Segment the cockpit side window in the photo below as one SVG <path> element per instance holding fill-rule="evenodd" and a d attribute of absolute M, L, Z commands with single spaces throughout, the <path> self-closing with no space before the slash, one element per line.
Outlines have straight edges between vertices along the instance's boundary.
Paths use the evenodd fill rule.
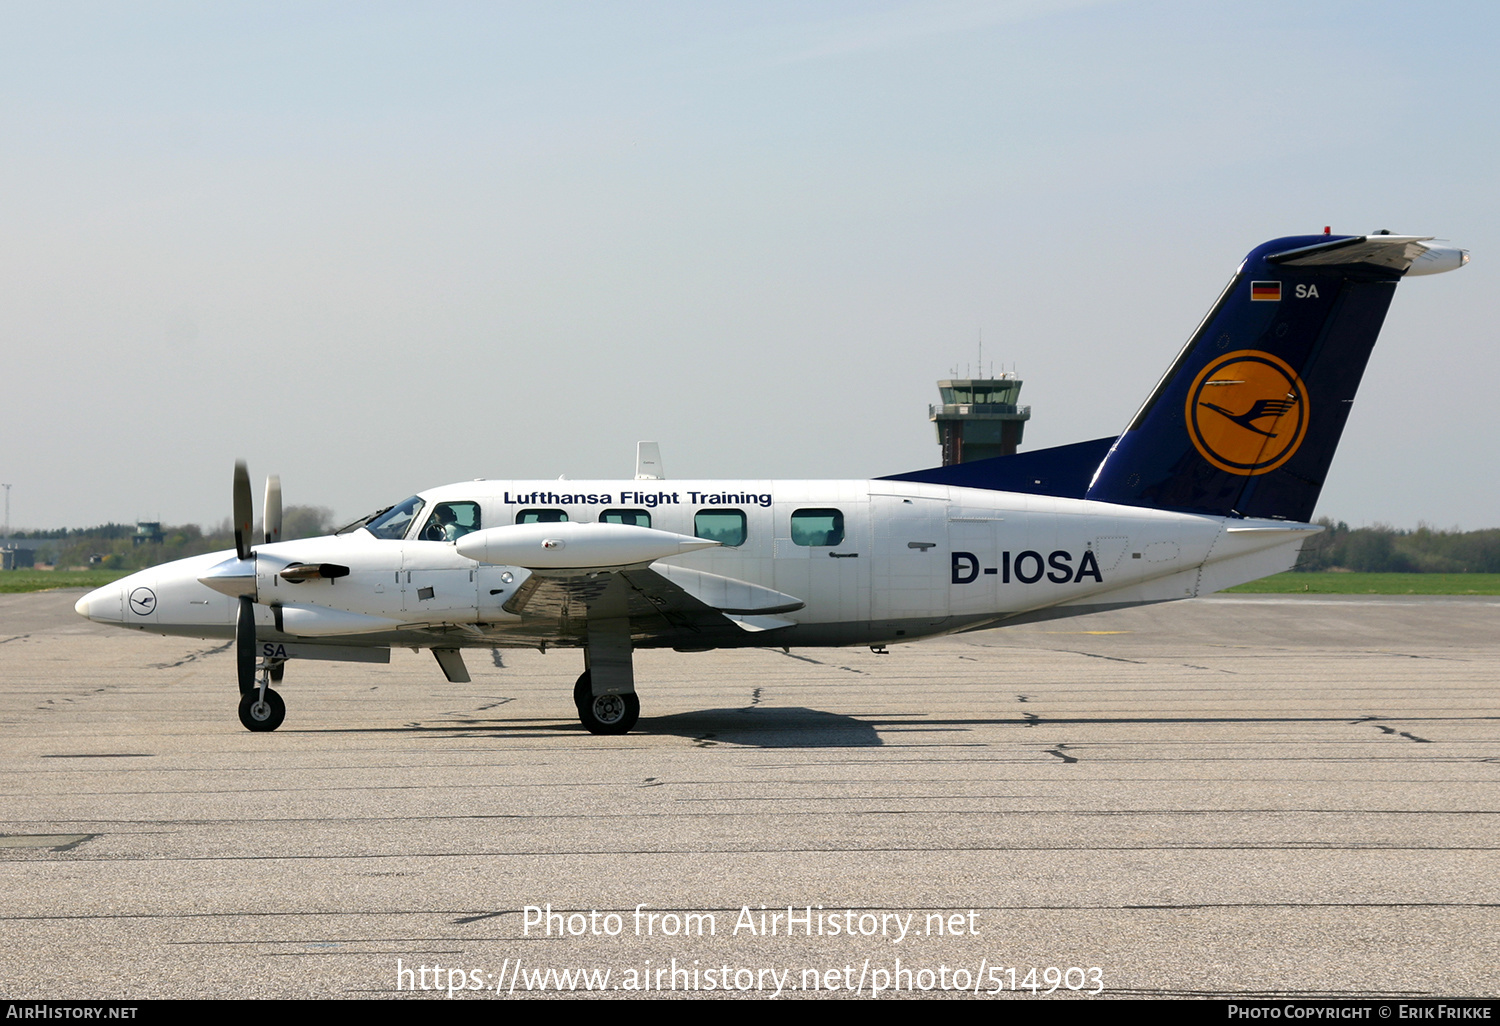
<path fill-rule="evenodd" d="M 389 509 L 369 522 L 366 527 L 375 537 L 390 540 L 398 540 L 402 538 L 425 504 L 423 498 L 414 495 Z"/>
<path fill-rule="evenodd" d="M 436 505 L 418 537 L 425 541 L 455 542 L 466 534 L 480 529 L 480 509 L 478 503 L 470 501 L 440 503 Z"/>

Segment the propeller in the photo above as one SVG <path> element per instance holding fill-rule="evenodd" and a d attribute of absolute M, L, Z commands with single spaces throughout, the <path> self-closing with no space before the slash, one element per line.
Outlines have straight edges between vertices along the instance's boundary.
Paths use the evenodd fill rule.
<path fill-rule="evenodd" d="M 242 459 L 235 463 L 233 483 L 233 507 L 235 547 L 239 559 L 244 560 L 252 558 L 252 548 L 251 537 L 253 522 L 253 510 L 247 465 Z"/>
<path fill-rule="evenodd" d="M 242 694 L 256 690 L 256 629 L 255 618 L 256 580 L 255 555 L 252 541 L 253 509 L 247 464 L 242 459 L 235 464 L 233 479 L 233 500 L 234 533 L 237 562 L 215 568 L 219 573 L 200 579 L 205 583 L 239 596 L 235 637 L 236 661 L 239 689 Z M 282 529 L 281 487 L 278 475 L 267 478 L 265 494 L 263 536 L 265 544 L 279 541 Z"/>
<path fill-rule="evenodd" d="M 239 690 L 242 695 L 256 690 L 256 630 L 253 598 L 242 595 L 239 599 L 239 606 L 236 630 L 236 659 Z"/>
<path fill-rule="evenodd" d="M 232 497 L 235 556 L 207 569 L 198 581 L 238 601 L 234 639 L 238 685 L 241 693 L 240 720 L 251 731 L 273 731 L 282 721 L 286 711 L 279 694 L 257 681 L 257 636 L 255 607 L 258 599 L 258 560 L 253 539 L 253 508 L 247 466 L 243 460 L 235 462 Z M 283 529 L 280 478 L 271 475 L 266 484 L 263 531 L 265 545 L 279 540 Z M 348 575 L 350 569 L 332 564 L 318 564 L 285 579 L 295 583 L 314 578 L 330 578 Z M 273 682 L 281 680 L 282 663 L 268 663 L 266 676 Z M 280 605 L 268 603 L 273 613 L 277 630 L 282 630 L 282 613 Z"/>
<path fill-rule="evenodd" d="M 264 542 L 268 544 L 280 542 L 282 533 L 282 503 L 281 486 L 278 475 L 267 476 L 263 509 L 263 522 Z"/>
<path fill-rule="evenodd" d="M 236 660 L 239 690 L 243 695 L 255 689 L 256 637 L 253 595 L 240 594 L 236 630 Z M 247 465 L 242 459 L 235 463 L 233 482 L 233 506 L 235 547 L 239 560 L 253 563 L 254 557 L 250 540 L 253 523 L 253 509 Z"/>

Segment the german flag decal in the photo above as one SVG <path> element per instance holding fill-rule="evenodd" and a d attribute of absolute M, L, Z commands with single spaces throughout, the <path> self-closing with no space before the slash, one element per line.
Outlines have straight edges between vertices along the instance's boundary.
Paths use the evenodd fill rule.
<path fill-rule="evenodd" d="M 1277 281 L 1251 281 L 1251 301 L 1268 301 L 1279 302 L 1281 298 L 1281 283 Z"/>

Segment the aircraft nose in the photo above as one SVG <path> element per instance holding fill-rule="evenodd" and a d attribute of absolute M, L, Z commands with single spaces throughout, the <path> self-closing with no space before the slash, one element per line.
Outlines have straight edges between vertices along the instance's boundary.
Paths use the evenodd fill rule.
<path fill-rule="evenodd" d="M 89 592 L 80 598 L 75 604 L 75 610 L 78 614 L 96 622 L 107 623 L 123 623 L 122 601 L 123 593 L 118 584 L 110 584 Z"/>

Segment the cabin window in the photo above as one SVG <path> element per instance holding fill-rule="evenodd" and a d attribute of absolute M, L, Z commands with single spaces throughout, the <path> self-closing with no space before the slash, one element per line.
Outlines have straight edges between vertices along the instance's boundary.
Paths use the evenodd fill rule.
<path fill-rule="evenodd" d="M 610 509 L 602 512 L 598 521 L 602 523 L 621 524 L 649 528 L 651 527 L 651 516 L 648 510 L 641 509 Z"/>
<path fill-rule="evenodd" d="M 841 544 L 845 538 L 844 517 L 840 510 L 826 508 L 822 509 L 799 509 L 791 515 L 791 538 L 794 544 L 801 546 L 833 546 Z"/>
<path fill-rule="evenodd" d="M 738 509 L 707 509 L 696 512 L 694 520 L 695 536 L 706 540 L 717 541 L 723 546 L 734 547 L 742 545 L 747 537 L 747 522 L 745 513 Z"/>
<path fill-rule="evenodd" d="M 567 513 L 561 509 L 523 509 L 517 513 L 515 521 L 518 524 L 545 523 L 556 523 L 568 521 Z"/>
<path fill-rule="evenodd" d="M 420 512 L 424 505 L 424 500 L 417 496 L 412 496 L 371 520 L 366 527 L 375 537 L 390 540 L 399 540 L 405 535 L 410 525 Z"/>
<path fill-rule="evenodd" d="M 418 538 L 429 541 L 455 542 L 461 537 L 480 528 L 480 511 L 478 503 L 470 501 L 439 503 L 434 509 Z"/>

